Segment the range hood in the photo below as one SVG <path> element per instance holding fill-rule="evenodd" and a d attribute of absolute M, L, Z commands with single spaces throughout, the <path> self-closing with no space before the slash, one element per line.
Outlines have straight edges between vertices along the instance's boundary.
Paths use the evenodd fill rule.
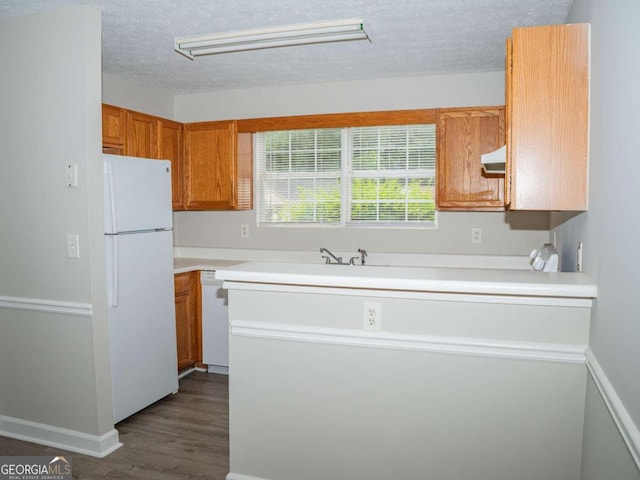
<path fill-rule="evenodd" d="M 482 167 L 485 173 L 492 174 L 505 174 L 506 154 L 506 144 L 497 150 L 486 154 L 481 155 L 481 159 Z"/>

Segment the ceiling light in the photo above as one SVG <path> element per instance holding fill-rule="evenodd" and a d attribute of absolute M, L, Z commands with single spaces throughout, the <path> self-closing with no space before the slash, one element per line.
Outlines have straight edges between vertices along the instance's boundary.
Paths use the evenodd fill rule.
<path fill-rule="evenodd" d="M 312 23 L 218 34 L 204 35 L 193 37 L 175 39 L 175 51 L 193 60 L 196 56 L 234 52 L 298 45 L 356 40 L 370 40 L 369 36 L 364 29 L 364 23 L 362 19 L 350 19 L 330 22 Z"/>

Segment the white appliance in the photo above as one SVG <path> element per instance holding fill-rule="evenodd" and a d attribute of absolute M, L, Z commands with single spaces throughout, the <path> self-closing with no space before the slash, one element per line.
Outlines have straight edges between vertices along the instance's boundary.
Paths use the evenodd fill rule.
<path fill-rule="evenodd" d="M 108 298 L 108 313 L 115 422 L 118 422 L 178 389 L 174 293 L 171 188 L 171 165 L 169 161 L 154 160 L 110 155 L 104 155 L 105 222 Z"/>
<path fill-rule="evenodd" d="M 228 291 L 222 288 L 222 281 L 215 278 L 215 271 L 201 271 L 202 316 L 202 349 L 203 363 L 208 364 L 208 371 L 214 373 L 228 374 L 228 350 Z"/>
<path fill-rule="evenodd" d="M 553 244 L 547 243 L 539 250 L 537 249 L 533 250 L 530 255 L 530 263 L 534 270 L 546 272 L 557 272 L 558 270 L 559 257 L 556 249 Z"/>

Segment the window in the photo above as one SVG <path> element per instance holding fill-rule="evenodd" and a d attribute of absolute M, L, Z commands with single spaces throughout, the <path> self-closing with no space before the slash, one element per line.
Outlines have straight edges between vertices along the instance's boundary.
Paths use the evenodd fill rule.
<path fill-rule="evenodd" d="M 317 129 L 264 132 L 256 135 L 256 156 L 258 219 L 260 225 L 303 225 L 425 227 L 435 227 L 434 185 L 435 181 L 435 124 L 397 126 Z"/>

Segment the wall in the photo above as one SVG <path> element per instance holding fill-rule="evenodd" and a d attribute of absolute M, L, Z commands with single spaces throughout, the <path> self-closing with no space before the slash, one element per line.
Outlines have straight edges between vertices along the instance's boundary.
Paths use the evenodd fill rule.
<path fill-rule="evenodd" d="M 637 480 L 640 476 L 638 468 L 628 450 L 621 441 L 620 435 L 603 400 L 592 379 L 588 377 L 586 395 L 582 467 L 582 480 L 599 480 L 608 479 Z"/>
<path fill-rule="evenodd" d="M 438 214 L 438 230 L 303 228 L 287 228 L 257 227 L 255 211 L 243 212 L 180 212 L 174 216 L 175 242 L 180 246 L 288 250 L 315 250 L 322 246 L 332 249 L 351 251 L 360 248 L 381 252 L 442 253 L 514 255 L 526 254 L 548 240 L 548 216 L 544 214 L 467 213 L 447 212 Z M 360 111 L 491 105 L 504 105 L 504 72 L 360 81 L 260 88 L 175 96 L 175 118 L 181 122 Z M 482 227 L 483 241 L 482 245 L 471 244 L 471 227 Z M 249 238 L 240 238 L 241 224 L 248 224 L 251 230 Z"/>
<path fill-rule="evenodd" d="M 504 72 L 492 72 L 478 74 L 433 76 L 429 77 L 395 78 L 359 81 L 334 82 L 222 91 L 198 94 L 176 96 L 175 111 L 177 120 L 184 122 L 230 119 L 362 111 L 368 111 L 484 105 L 504 105 Z"/>
<path fill-rule="evenodd" d="M 117 445 L 117 434 L 113 425 L 106 311 L 106 296 L 102 207 L 102 176 L 100 115 L 101 23 L 99 11 L 85 7 L 75 7 L 44 14 L 3 20 L 0 26 L 0 41 L 5 47 L 0 52 L 0 105 L 0 142 L 3 147 L 3 173 L 0 177 L 0 264 L 0 418 L 0 433 L 75 449 L 99 456 Z M 79 233 L 79 259 L 67 259 L 66 254 L 66 233 Z M 78 188 L 67 188 L 64 183 L 67 162 L 76 163 L 78 172 Z"/>
<path fill-rule="evenodd" d="M 579 480 L 586 372 L 579 353 L 588 339 L 589 301 L 512 296 L 507 304 L 493 296 L 420 292 L 418 287 L 410 291 L 374 290 L 271 284 L 266 275 L 248 273 L 244 278 L 261 282 L 230 285 L 229 298 L 230 342 L 229 348 L 230 388 L 230 480 L 354 479 L 505 480 Z M 377 303 L 380 331 L 363 331 L 363 307 L 368 302 Z M 307 269 L 304 283 L 312 283 L 317 269 Z M 366 283 L 376 289 L 376 281 Z"/>
<path fill-rule="evenodd" d="M 506 222 L 507 215 L 503 213 L 468 213 L 462 212 L 438 213 L 438 229 L 390 229 L 356 228 L 351 229 L 329 228 L 256 227 L 256 210 L 241 212 L 182 212 L 174 214 L 175 242 L 177 246 L 278 250 L 317 250 L 322 246 L 334 251 L 354 252 L 361 247 L 369 252 L 515 255 L 528 255 L 532 249 L 548 240 L 548 223 L 546 215 L 527 214 L 525 230 L 517 230 Z M 482 227 L 482 244 L 471 244 L 471 231 L 473 227 Z M 240 231 L 242 223 L 250 226 L 250 238 L 240 238 Z"/>
<path fill-rule="evenodd" d="M 637 367 L 640 363 L 640 330 L 638 320 L 640 314 L 637 297 L 640 290 L 640 259 L 634 254 L 640 234 L 637 207 L 640 202 L 638 153 L 640 149 L 639 122 L 640 98 L 637 79 L 640 75 L 640 3 L 635 0 L 575 0 L 569 19 L 573 22 L 591 22 L 591 98 L 589 211 L 560 225 L 557 229 L 565 270 L 575 267 L 576 242 L 584 241 L 584 271 L 593 277 L 598 285 L 598 298 L 593 311 L 590 347 L 610 385 L 609 397 L 616 399 L 614 413 L 618 418 L 628 415 L 627 434 L 636 461 L 640 462 L 640 392 Z M 640 479 L 640 472 L 636 469 L 623 476 L 598 474 L 597 465 L 612 465 L 629 454 L 601 399 L 593 399 L 598 395 L 592 392 L 587 408 L 583 463 L 583 478 L 613 478 Z M 562 222 L 563 218 L 553 218 L 554 224 Z M 608 428 L 592 428 L 604 424 Z"/>
<path fill-rule="evenodd" d="M 174 99 L 173 95 L 162 92 L 145 87 L 124 79 L 116 74 L 102 74 L 102 99 L 103 103 L 109 104 L 157 116 L 168 119 L 174 119 Z"/>

